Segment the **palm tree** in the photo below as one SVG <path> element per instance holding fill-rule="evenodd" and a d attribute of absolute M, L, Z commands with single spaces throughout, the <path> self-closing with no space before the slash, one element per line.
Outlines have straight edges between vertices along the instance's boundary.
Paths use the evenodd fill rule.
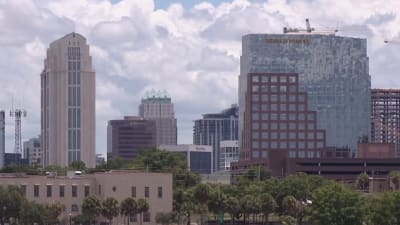
<path fill-rule="evenodd" d="M 95 219 L 101 212 L 101 201 L 95 196 L 92 195 L 84 198 L 82 205 L 82 214 L 88 217 L 90 221 L 89 223 L 92 224 Z"/>
<path fill-rule="evenodd" d="M 201 222 L 200 224 L 203 225 L 204 223 L 204 213 L 207 213 L 208 209 L 207 206 L 207 202 L 209 201 L 211 193 L 211 189 L 209 185 L 207 184 L 199 184 L 195 186 L 194 191 L 194 197 L 197 203 L 197 210 L 200 214 Z"/>
<path fill-rule="evenodd" d="M 121 215 L 126 217 L 128 222 L 126 223 L 129 225 L 130 219 L 132 217 L 136 215 L 138 210 L 137 211 L 138 207 L 137 203 L 134 198 L 129 197 L 122 201 L 120 207 L 120 211 Z"/>
<path fill-rule="evenodd" d="M 269 223 L 269 214 L 273 213 L 277 207 L 277 204 L 274 198 L 268 193 L 265 193 L 260 196 L 261 208 L 262 212 L 264 216 L 264 220 L 266 225 L 270 224 Z"/>
<path fill-rule="evenodd" d="M 102 203 L 102 206 L 101 215 L 107 219 L 109 220 L 110 225 L 112 225 L 112 219 L 117 216 L 118 216 L 119 212 L 118 201 L 115 199 L 111 197 L 107 197 Z"/>
<path fill-rule="evenodd" d="M 138 199 L 137 204 L 137 212 L 139 213 L 140 217 L 140 225 L 142 225 L 143 219 L 143 213 L 148 212 L 149 208 L 149 206 L 148 202 L 144 199 Z"/>

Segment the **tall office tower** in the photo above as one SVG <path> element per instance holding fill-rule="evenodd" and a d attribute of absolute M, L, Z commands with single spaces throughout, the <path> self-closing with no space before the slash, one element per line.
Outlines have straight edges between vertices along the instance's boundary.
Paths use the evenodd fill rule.
<path fill-rule="evenodd" d="M 153 92 L 146 93 L 146 97 L 142 99 L 141 103 L 139 107 L 139 115 L 144 118 L 156 121 L 157 137 L 157 145 L 177 145 L 177 121 L 174 114 L 174 106 L 171 99 L 166 92 Z"/>
<path fill-rule="evenodd" d="M 44 62 L 44 69 L 41 75 L 41 141 L 43 150 L 44 158 L 43 162 L 44 166 L 51 165 L 67 166 L 74 161 L 81 160 L 90 168 L 95 166 L 95 72 L 92 66 L 92 58 L 89 52 L 89 47 L 84 36 L 76 33 L 71 33 L 51 43 L 47 51 L 47 56 Z"/>
<path fill-rule="evenodd" d="M 119 157 L 130 160 L 135 158 L 140 150 L 143 150 L 157 147 L 157 139 L 156 124 L 154 120 L 146 120 L 141 117 L 133 116 L 127 116 L 120 120 L 109 120 L 107 128 L 107 158 L 109 159 Z"/>
<path fill-rule="evenodd" d="M 233 105 L 229 108 L 224 110 L 220 113 L 208 114 L 204 114 L 202 119 L 195 120 L 194 123 L 193 144 L 198 145 L 209 145 L 213 146 L 213 160 L 212 171 L 214 172 L 219 170 L 220 166 L 220 142 L 227 140 L 238 140 L 238 109 L 237 105 Z"/>
<path fill-rule="evenodd" d="M 32 165 L 41 165 L 42 163 L 43 155 L 40 143 L 40 136 L 36 138 L 32 138 L 27 141 L 26 140 L 23 144 L 23 158 L 28 160 L 28 163 Z"/>
<path fill-rule="evenodd" d="M 376 143 L 395 143 L 396 155 L 398 159 L 400 156 L 400 90 L 386 89 L 372 89 L 371 92 L 371 142 Z"/>
<path fill-rule="evenodd" d="M 2 168 L 4 167 L 4 163 L 5 147 L 5 113 L 4 111 L 0 111 L 0 168 Z"/>
<path fill-rule="evenodd" d="M 317 112 L 318 129 L 326 130 L 326 145 L 334 147 L 349 147 L 354 153 L 357 148 L 359 137 L 370 134 L 370 89 L 371 85 L 368 64 L 367 48 L 365 39 L 342 37 L 332 35 L 310 34 L 250 34 L 243 37 L 242 42 L 241 68 L 239 80 L 239 130 L 240 147 L 244 146 L 243 140 L 245 135 L 244 128 L 246 104 L 246 98 L 248 93 L 248 75 L 254 73 L 295 73 L 299 75 L 300 91 L 308 94 L 309 109 Z"/>
<path fill-rule="evenodd" d="M 263 160 L 268 162 L 267 165 L 273 174 L 279 176 L 285 168 L 281 162 L 286 158 L 319 158 L 324 155 L 325 145 L 325 131 L 317 128 L 317 113 L 309 109 L 307 93 L 299 91 L 298 74 L 265 73 L 251 73 L 246 76 L 247 82 L 243 130 L 244 134 L 240 157 L 242 161 L 258 161 Z"/>

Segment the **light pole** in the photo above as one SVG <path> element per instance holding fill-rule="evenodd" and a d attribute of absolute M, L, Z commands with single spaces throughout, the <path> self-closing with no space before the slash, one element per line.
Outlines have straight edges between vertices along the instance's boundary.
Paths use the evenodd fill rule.
<path fill-rule="evenodd" d="M 72 223 L 72 213 L 69 213 L 69 225 L 73 224 Z"/>

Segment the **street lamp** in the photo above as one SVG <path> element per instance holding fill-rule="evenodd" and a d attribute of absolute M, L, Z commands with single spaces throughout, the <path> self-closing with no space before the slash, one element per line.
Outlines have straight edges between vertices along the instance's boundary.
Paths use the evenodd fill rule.
<path fill-rule="evenodd" d="M 71 223 L 72 221 L 72 213 L 69 213 L 69 225 L 73 224 Z"/>

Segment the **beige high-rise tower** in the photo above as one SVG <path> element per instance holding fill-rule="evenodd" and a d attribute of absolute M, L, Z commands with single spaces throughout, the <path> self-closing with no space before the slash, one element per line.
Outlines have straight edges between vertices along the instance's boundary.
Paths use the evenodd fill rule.
<path fill-rule="evenodd" d="M 44 69 L 41 75 L 41 141 L 43 149 L 44 158 L 43 162 L 44 166 L 51 165 L 67 166 L 74 161 L 81 160 L 89 167 L 95 167 L 95 72 L 92 66 L 92 58 L 89 53 L 89 46 L 86 42 L 86 38 L 79 34 L 75 33 L 71 33 L 51 43 L 47 51 L 47 56 L 44 62 Z"/>

